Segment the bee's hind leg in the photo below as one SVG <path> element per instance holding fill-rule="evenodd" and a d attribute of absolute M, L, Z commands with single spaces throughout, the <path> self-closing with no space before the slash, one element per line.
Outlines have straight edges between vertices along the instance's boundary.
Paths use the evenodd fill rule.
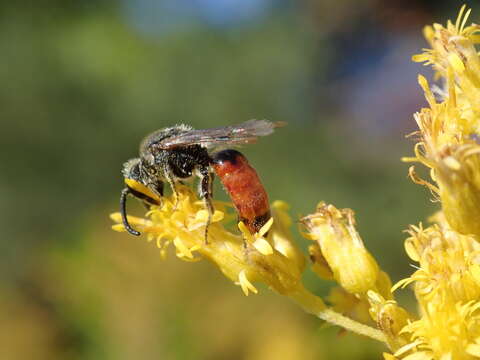
<path fill-rule="evenodd" d="M 205 244 L 208 244 L 208 230 L 211 223 L 213 214 L 214 212 L 214 208 L 212 200 L 213 196 L 213 182 L 214 174 L 210 171 L 208 167 L 203 167 L 199 169 L 201 177 L 199 192 L 201 197 L 204 199 L 205 206 L 208 212 L 208 216 L 205 228 Z"/>

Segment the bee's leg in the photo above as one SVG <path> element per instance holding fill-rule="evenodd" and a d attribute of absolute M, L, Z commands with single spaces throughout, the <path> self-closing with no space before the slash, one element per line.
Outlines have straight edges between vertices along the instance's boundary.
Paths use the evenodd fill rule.
<path fill-rule="evenodd" d="M 127 197 L 131 192 L 130 188 L 127 187 L 122 190 L 120 200 L 120 211 L 122 219 L 123 224 L 125 228 L 129 233 L 138 237 L 141 233 L 133 229 L 130 225 L 128 221 L 126 207 L 126 203 Z"/>
<path fill-rule="evenodd" d="M 175 200 L 173 211 L 176 211 L 179 201 L 179 195 L 177 190 L 176 187 L 175 181 L 172 175 L 172 171 L 169 167 L 168 165 L 165 165 L 163 169 L 163 174 L 165 179 L 166 179 L 170 186 Z M 163 193 L 163 189 L 162 187 L 162 191 Z"/>
<path fill-rule="evenodd" d="M 143 196 L 138 196 L 143 194 L 141 194 L 137 195 L 137 197 L 141 198 L 146 209 L 150 210 L 152 205 L 158 206 L 161 208 L 163 205 L 163 194 L 164 184 L 162 181 L 158 180 L 157 182 L 151 183 L 148 186 L 151 191 L 157 196 L 158 200 L 155 198 L 151 198 L 147 195 Z"/>
<path fill-rule="evenodd" d="M 248 243 L 246 238 L 243 234 L 242 232 L 243 248 L 245 252 L 247 251 Z M 242 221 L 242 219 L 238 218 L 237 221 L 238 222 Z"/>
<path fill-rule="evenodd" d="M 200 189 L 200 195 L 204 200 L 205 206 L 208 213 L 208 217 L 207 222 L 205 228 L 205 243 L 208 244 L 208 229 L 211 223 L 212 218 L 214 211 L 212 200 L 213 196 L 213 180 L 214 174 L 210 171 L 208 167 L 201 167 L 199 170 L 201 176 Z"/>
<path fill-rule="evenodd" d="M 153 184 L 152 185 L 152 191 L 157 195 L 160 200 L 158 204 L 154 204 L 157 205 L 161 208 L 163 207 L 163 202 L 164 188 L 164 184 L 162 181 L 158 180 Z"/>

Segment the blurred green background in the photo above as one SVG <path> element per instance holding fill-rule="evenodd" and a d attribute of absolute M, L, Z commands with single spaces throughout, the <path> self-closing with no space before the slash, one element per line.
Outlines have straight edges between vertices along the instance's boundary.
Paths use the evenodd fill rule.
<path fill-rule="evenodd" d="M 118 210 L 118 198 L 123 182 L 120 172 L 123 161 L 136 156 L 140 138 L 155 129 L 184 122 L 199 128 L 221 126 L 258 118 L 289 122 L 287 127 L 243 150 L 257 169 L 272 199 L 282 199 L 290 203 L 293 218 L 312 212 L 320 199 L 355 210 L 363 241 L 395 282 L 413 272 L 402 246 L 408 224 L 422 222 L 435 208 L 429 193 L 407 180 L 407 165 L 400 162 L 399 157 L 412 154 L 413 141 L 403 137 L 415 129 L 411 114 L 424 104 L 415 74 L 429 70 L 410 62 L 410 56 L 426 45 L 420 33 L 424 24 L 455 17 L 461 2 L 415 1 L 160 0 L 88 1 L 49 0 L 34 2 L 0 2 L 0 106 L 2 114 L 0 164 L 0 223 L 2 231 L 0 246 L 0 359 L 287 359 L 379 359 L 383 346 L 351 334 L 339 334 L 339 328 L 321 328 L 319 320 L 305 314 L 286 299 L 263 288 L 259 295 L 246 297 L 208 263 L 182 263 L 172 254 L 162 262 L 154 245 L 132 236 L 111 232 L 109 214 Z M 306 286 L 324 296 L 332 284 L 319 280 L 308 270 L 305 275 Z M 142 208 L 131 199 L 130 212 L 140 214 Z M 216 197 L 226 199 L 223 190 L 216 184 Z M 297 236 L 300 246 L 305 249 L 308 241 Z M 408 305 L 407 290 L 398 295 Z"/>

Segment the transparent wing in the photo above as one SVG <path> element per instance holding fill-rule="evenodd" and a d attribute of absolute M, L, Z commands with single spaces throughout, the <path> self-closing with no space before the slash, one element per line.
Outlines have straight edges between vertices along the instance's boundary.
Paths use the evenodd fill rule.
<path fill-rule="evenodd" d="M 164 150 L 171 149 L 179 146 L 183 146 L 195 144 L 199 144 L 208 147 L 218 146 L 230 144 L 237 145 L 251 143 L 255 142 L 258 137 L 270 135 L 275 128 L 285 126 L 286 122 L 271 122 L 267 120 L 250 120 L 243 123 L 230 126 L 199 130 L 191 130 L 178 135 L 169 137 L 159 142 L 154 146 Z"/>

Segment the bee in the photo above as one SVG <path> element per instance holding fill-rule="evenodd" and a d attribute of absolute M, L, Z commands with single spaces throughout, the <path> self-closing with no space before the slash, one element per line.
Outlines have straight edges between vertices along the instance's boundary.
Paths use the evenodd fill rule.
<path fill-rule="evenodd" d="M 228 149 L 213 153 L 208 152 L 216 148 L 253 143 L 261 136 L 269 135 L 277 128 L 287 124 L 283 122 L 272 122 L 265 120 L 251 120 L 235 125 L 208 129 L 196 130 L 187 125 L 178 125 L 158 130 L 145 137 L 140 145 L 139 157 L 131 159 L 124 163 L 122 172 L 126 187 L 121 191 L 120 210 L 124 227 L 130 234 L 138 236 L 139 232 L 131 227 L 127 218 L 126 202 L 127 196 L 131 195 L 143 201 L 146 206 L 161 205 L 162 197 L 164 193 L 164 184 L 168 183 L 176 200 L 178 200 L 177 184 L 196 175 L 199 179 L 199 195 L 204 201 L 208 214 L 208 218 L 205 229 L 205 241 L 208 237 L 208 230 L 214 210 L 212 200 L 213 194 L 212 187 L 215 174 L 217 175 L 231 198 L 240 218 L 252 233 L 257 231 L 271 218 L 267 194 L 254 168 L 250 166 L 246 158 L 239 151 Z"/>

